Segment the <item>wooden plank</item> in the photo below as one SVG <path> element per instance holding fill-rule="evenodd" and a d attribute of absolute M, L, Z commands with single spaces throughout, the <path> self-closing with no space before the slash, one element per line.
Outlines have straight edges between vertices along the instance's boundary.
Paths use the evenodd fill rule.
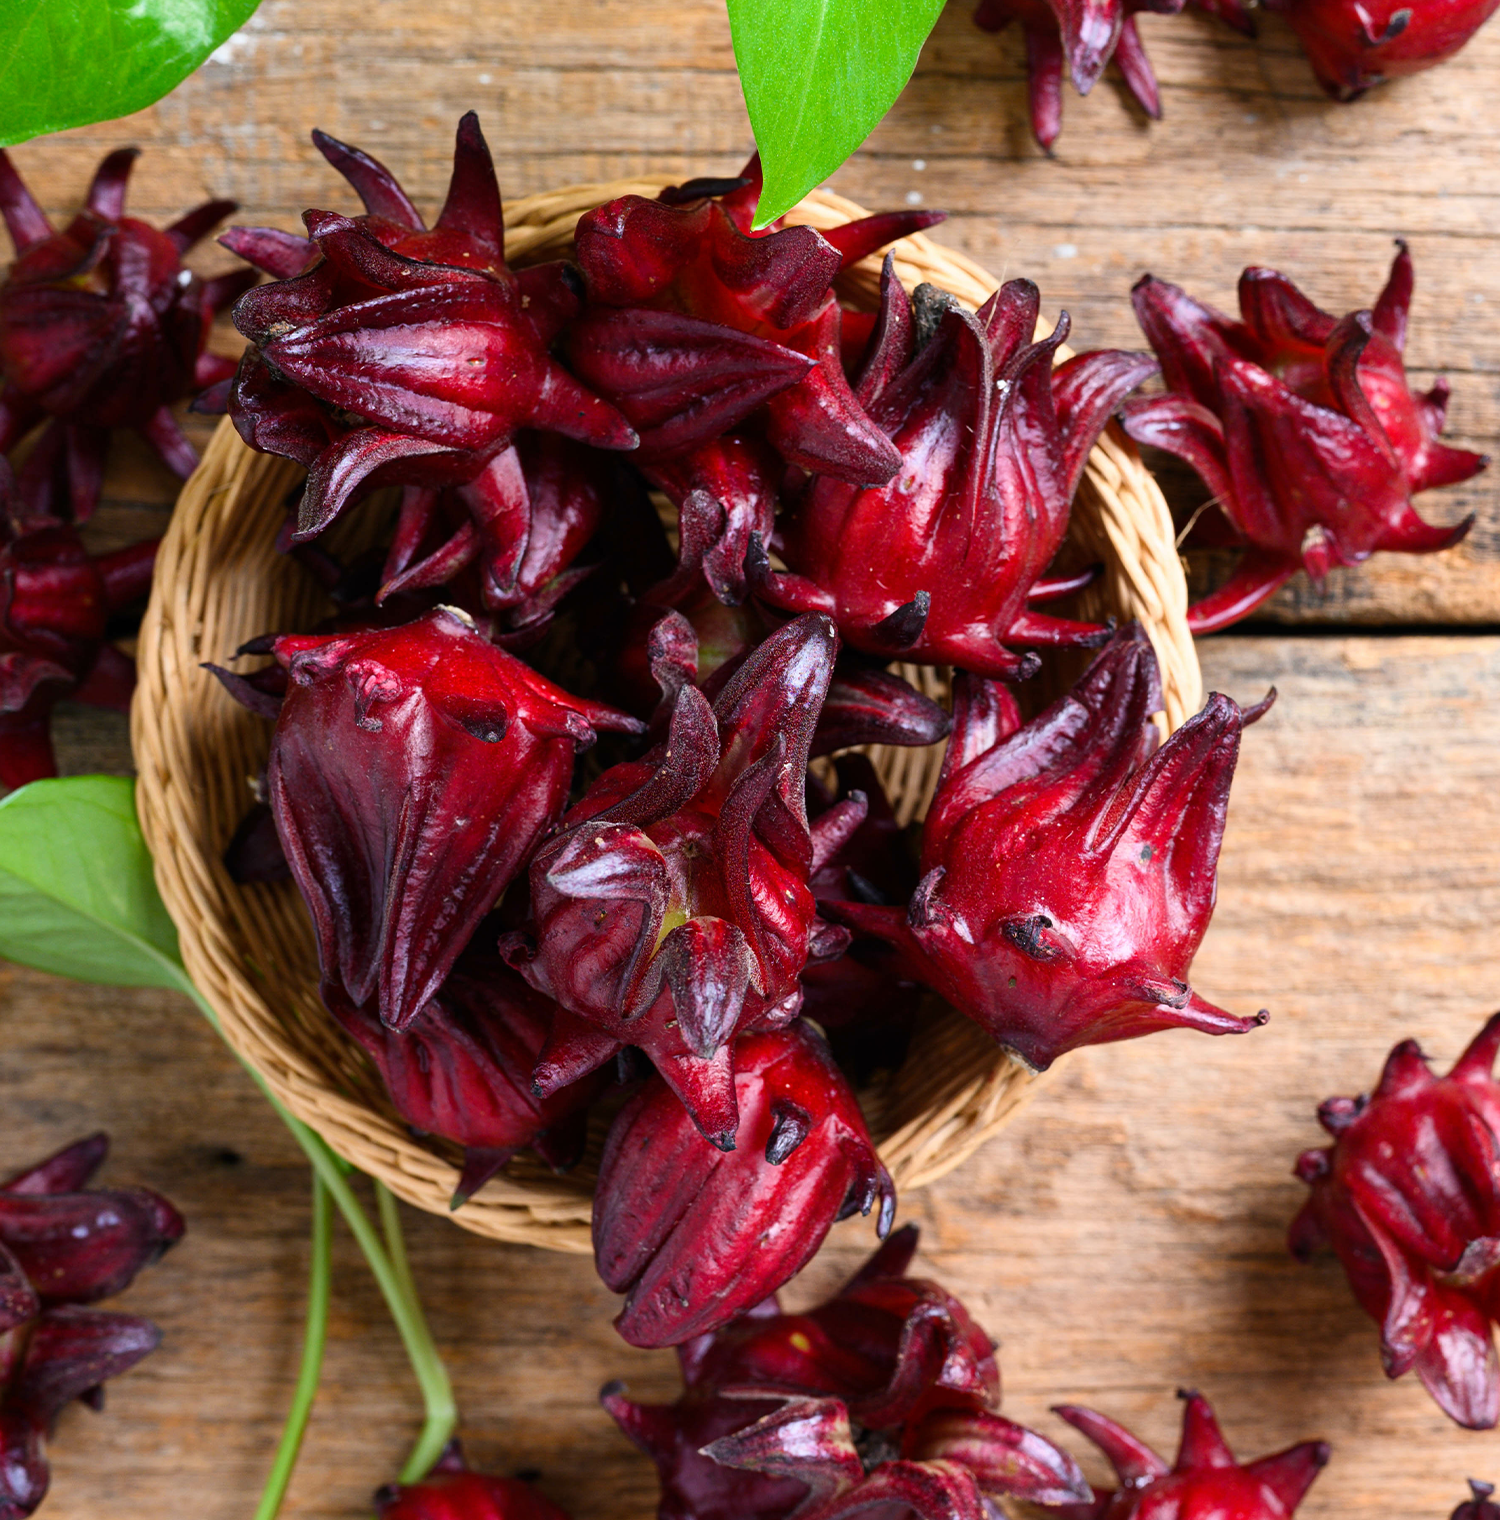
<path fill-rule="evenodd" d="M 1179 1383 L 1208 1392 L 1243 1456 L 1322 1435 L 1336 1454 L 1302 1513 L 1311 1520 L 1353 1513 L 1441 1517 L 1459 1500 L 1466 1475 L 1496 1478 L 1495 1439 L 1448 1425 L 1415 1382 L 1382 1379 L 1374 1336 L 1331 1262 L 1301 1268 L 1284 1255 L 1282 1234 L 1303 1190 L 1288 1174 L 1298 1150 L 1319 1140 L 1312 1109 L 1326 1095 L 1367 1089 L 1393 1041 L 1414 1034 L 1446 1063 L 1497 999 L 1494 925 L 1500 918 L 1499 760 L 1492 721 L 1500 699 L 1500 637 L 1220 639 L 1204 651 L 1210 685 L 1249 700 L 1274 682 L 1280 703 L 1246 738 L 1224 853 L 1220 905 L 1194 977 L 1206 995 L 1234 1009 L 1271 1008 L 1270 1026 L 1242 1039 L 1168 1034 L 1072 1057 L 1013 1129 L 940 1184 L 902 1200 L 902 1216 L 923 1226 L 926 1262 L 1002 1341 L 1007 1413 L 1064 1437 L 1048 1406 L 1066 1398 L 1096 1404 L 1171 1450 Z M 242 1520 L 254 1500 L 295 1375 L 307 1234 L 307 1174 L 292 1143 L 190 1008 L 168 995 L 90 989 L 0 967 L 4 1166 L 102 1125 L 117 1137 L 108 1177 L 162 1188 L 187 1212 L 190 1236 L 118 1303 L 163 1325 L 163 1350 L 112 1388 L 106 1413 L 68 1412 L 54 1447 L 58 1476 L 49 1520 L 159 1513 Z M 628 1350 L 608 1328 L 612 1303 L 585 1260 L 481 1242 L 441 1219 L 407 1214 L 415 1269 L 456 1380 L 473 1457 L 502 1471 L 539 1470 L 542 1489 L 584 1520 L 647 1520 L 653 1476 L 592 1402 L 602 1381 L 623 1374 L 640 1397 L 668 1397 L 675 1385 L 670 1356 Z M 286 1515 L 351 1520 L 415 1435 L 415 1390 L 367 1275 L 341 1235 L 327 1378 Z M 867 1223 L 846 1223 L 791 1293 L 801 1303 L 831 1288 L 871 1244 Z M 70 715 L 73 764 L 122 764 L 119 734 Z"/>
<path fill-rule="evenodd" d="M 1411 239 L 1419 281 L 1409 358 L 1420 383 L 1441 368 L 1453 379 L 1452 440 L 1495 453 L 1500 423 L 1500 260 L 1494 256 L 1500 201 L 1491 168 L 1500 134 L 1500 28 L 1490 27 L 1445 68 L 1387 87 L 1351 108 L 1325 102 L 1280 19 L 1261 15 L 1262 40 L 1252 45 L 1202 14 L 1139 20 L 1161 81 L 1166 120 L 1149 125 L 1112 77 L 1083 100 L 1068 91 L 1056 158 L 1043 157 L 1027 135 L 1020 38 L 978 34 L 961 6 L 944 14 L 909 90 L 834 185 L 873 206 L 921 202 L 955 214 L 943 236 L 1001 274 L 1036 277 L 1050 306 L 1068 308 L 1085 346 L 1139 346 L 1127 290 L 1143 270 L 1189 284 L 1200 297 L 1230 306 L 1239 269 L 1255 262 L 1282 268 L 1328 308 L 1345 312 L 1374 300 L 1397 234 Z M 123 124 L 91 127 L 18 150 L 16 158 L 49 209 L 72 209 L 100 152 L 127 136 L 145 145 L 132 205 L 141 215 L 174 215 L 192 195 L 231 194 L 243 201 L 243 218 L 294 227 L 304 205 L 353 209 L 352 198 L 306 139 L 314 124 L 364 144 L 388 161 L 428 209 L 440 201 L 455 117 L 470 105 L 482 111 L 508 195 L 648 170 L 678 174 L 733 171 L 750 145 L 721 0 L 596 0 L 586 5 L 513 0 L 475 25 L 472 6 L 451 0 L 425 7 L 380 7 L 376 26 L 358 0 L 267 0 L 244 31 L 169 99 Z M 1467 543 L 1439 557 L 1385 556 L 1354 572 L 1334 572 L 1322 597 L 1300 579 L 1273 602 L 1269 616 L 1288 622 L 1500 624 L 1500 503 L 1492 475 L 1421 501 L 1433 521 L 1479 517 Z M 153 500 L 139 468 L 120 468 L 107 489 L 116 501 Z M 1178 473 L 1174 489 L 1186 505 L 1197 489 Z M 204 267 L 223 267 L 223 255 L 207 250 Z"/>

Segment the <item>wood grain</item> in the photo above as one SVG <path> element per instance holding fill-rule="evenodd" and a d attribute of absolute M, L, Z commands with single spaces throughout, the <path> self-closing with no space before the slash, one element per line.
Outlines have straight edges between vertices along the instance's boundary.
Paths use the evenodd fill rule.
<path fill-rule="evenodd" d="M 1149 124 L 1112 75 L 1085 99 L 1066 93 L 1064 132 L 1050 160 L 1029 139 L 1020 38 L 977 33 L 960 4 L 943 15 L 909 90 L 834 185 L 873 207 L 920 203 L 953 213 L 943 236 L 1001 275 L 1035 277 L 1049 305 L 1069 309 L 1081 346 L 1140 346 L 1127 291 L 1144 270 L 1187 284 L 1203 299 L 1231 307 L 1239 269 L 1255 262 L 1282 268 L 1324 306 L 1340 312 L 1370 304 L 1380 289 L 1396 235 L 1411 240 L 1419 282 L 1408 358 L 1421 383 L 1442 368 L 1453 381 L 1452 441 L 1494 453 L 1500 434 L 1500 189 L 1492 172 L 1500 142 L 1500 27 L 1490 27 L 1446 67 L 1384 88 L 1351 108 L 1323 98 L 1282 22 L 1264 14 L 1255 44 L 1201 14 L 1139 21 L 1161 81 L 1166 119 Z M 410 7 L 391 0 L 266 0 L 247 27 L 169 99 L 124 123 L 88 128 L 18 150 L 16 158 L 49 209 L 72 210 L 100 153 L 127 137 L 145 146 L 131 205 L 143 215 L 174 215 L 195 194 L 239 197 L 243 219 L 295 227 L 303 206 L 352 208 L 352 196 L 307 141 L 315 124 L 367 147 L 389 162 L 424 208 L 441 201 L 456 115 L 480 109 L 509 194 L 651 170 L 685 175 L 733 171 L 750 146 L 721 0 L 515 0 L 477 12 L 459 0 Z M 1269 616 L 1287 622 L 1500 624 L 1500 477 L 1492 474 L 1423 498 L 1419 508 L 1435 522 L 1478 517 L 1467 543 L 1439 557 L 1384 556 L 1357 571 L 1335 572 L 1321 596 L 1301 579 L 1275 600 Z M 116 500 L 146 500 L 139 463 L 110 484 Z M 1185 509 L 1197 488 L 1178 477 Z"/>
<path fill-rule="evenodd" d="M 1500 1477 L 1500 1443 L 1448 1425 L 1415 1382 L 1382 1379 L 1374 1336 L 1331 1262 L 1300 1268 L 1285 1255 L 1281 1237 L 1302 1191 L 1289 1172 L 1298 1150 L 1319 1140 L 1312 1109 L 1323 1096 L 1367 1089 L 1394 1040 L 1415 1034 L 1445 1063 L 1500 996 L 1494 924 L 1500 917 L 1499 761 L 1492 717 L 1500 700 L 1500 637 L 1222 639 L 1205 651 L 1209 684 L 1249 700 L 1273 682 L 1282 694 L 1274 712 L 1246 737 L 1223 858 L 1220 906 L 1194 976 L 1205 994 L 1233 1009 L 1271 1008 L 1271 1025 L 1242 1039 L 1168 1034 L 1071 1058 L 1011 1132 L 901 1209 L 924 1227 L 925 1261 L 1002 1340 L 1007 1412 L 1063 1437 L 1047 1406 L 1067 1398 L 1101 1406 L 1170 1449 L 1178 1384 L 1202 1387 L 1246 1456 L 1315 1435 L 1332 1440 L 1336 1456 L 1302 1513 L 1309 1520 L 1352 1514 L 1443 1517 L 1462 1494 L 1464 1476 Z M 49 1520 L 179 1513 L 205 1520 L 244 1520 L 267 1462 L 295 1373 L 307 1233 L 307 1173 L 290 1141 L 189 1006 L 170 996 L 78 987 L 8 967 L 0 971 L 4 1166 L 101 1125 L 117 1137 L 108 1176 L 165 1189 L 190 1218 L 189 1238 L 119 1302 L 163 1325 L 163 1350 L 113 1387 L 103 1416 L 72 1410 L 61 1423 Z M 647 1520 L 653 1476 L 592 1402 L 602 1381 L 623 1374 L 640 1395 L 667 1397 L 675 1385 L 670 1356 L 628 1350 L 608 1327 L 614 1300 L 595 1282 L 589 1261 L 482 1243 L 439 1219 L 407 1214 L 415 1269 L 455 1377 L 473 1457 L 502 1471 L 539 1470 L 541 1488 L 584 1520 Z M 367 1274 L 341 1232 L 328 1370 L 287 1515 L 349 1520 L 397 1463 L 415 1430 L 415 1391 Z M 849 1221 L 792 1291 L 800 1302 L 831 1287 L 869 1247 L 868 1225 Z M 87 767 L 125 760 L 109 731 L 78 719 L 69 734 L 94 746 L 69 758 Z"/>

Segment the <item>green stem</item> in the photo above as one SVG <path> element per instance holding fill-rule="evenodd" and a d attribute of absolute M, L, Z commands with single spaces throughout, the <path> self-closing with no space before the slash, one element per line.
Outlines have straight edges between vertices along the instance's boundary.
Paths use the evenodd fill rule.
<path fill-rule="evenodd" d="M 424 1477 L 450 1440 L 458 1420 L 450 1379 L 436 1349 L 420 1305 L 411 1286 L 402 1245 L 402 1272 L 398 1271 L 345 1178 L 342 1162 L 315 1131 L 287 1111 L 262 1077 L 248 1062 L 241 1062 L 296 1139 L 351 1230 L 381 1290 L 420 1386 L 425 1406 L 425 1420 L 421 1437 L 400 1474 L 401 1482 L 412 1482 Z M 222 1033 L 217 1014 L 185 975 L 184 986 L 216 1031 Z"/>
<path fill-rule="evenodd" d="M 301 1365 L 293 1398 L 276 1456 L 253 1520 L 275 1520 L 295 1466 L 319 1384 L 326 1341 L 331 1290 L 332 1206 L 328 1190 L 316 1172 L 313 1179 L 311 1267 Z"/>

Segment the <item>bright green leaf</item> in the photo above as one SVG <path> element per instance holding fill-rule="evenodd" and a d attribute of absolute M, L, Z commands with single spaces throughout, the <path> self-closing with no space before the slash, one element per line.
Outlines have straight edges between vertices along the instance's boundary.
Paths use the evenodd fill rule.
<path fill-rule="evenodd" d="M 181 964 L 175 928 L 156 889 L 151 860 L 136 818 L 133 781 L 121 777 L 87 776 L 34 782 L 0 799 L 0 957 L 72 979 L 122 986 L 151 986 L 190 990 Z"/>
<path fill-rule="evenodd" d="M 923 44 L 941 12 L 942 0 L 728 0 L 730 26 L 744 97 L 763 165 L 765 182 L 755 224 L 761 227 L 786 211 L 843 163 L 883 118 L 909 80 Z"/>
<path fill-rule="evenodd" d="M 14 144 L 41 134 L 123 116 L 146 107 L 169 92 L 250 17 L 259 0 L 0 0 L 0 145 Z"/>

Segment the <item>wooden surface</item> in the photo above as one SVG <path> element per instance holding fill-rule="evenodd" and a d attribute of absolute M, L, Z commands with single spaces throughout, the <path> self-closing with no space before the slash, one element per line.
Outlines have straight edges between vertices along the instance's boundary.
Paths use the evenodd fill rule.
<path fill-rule="evenodd" d="M 1209 683 L 1249 700 L 1274 681 L 1282 701 L 1246 739 L 1224 854 L 1220 908 L 1194 977 L 1207 995 L 1234 1009 L 1271 1008 L 1272 1024 L 1244 1039 L 1169 1034 L 1071 1059 L 1011 1132 L 901 1210 L 925 1229 L 924 1260 L 1003 1342 L 1007 1413 L 1063 1437 L 1046 1406 L 1064 1399 L 1096 1404 L 1170 1449 L 1179 1383 L 1208 1392 L 1243 1456 L 1323 1435 L 1336 1452 L 1302 1514 L 1443 1517 L 1467 1476 L 1500 1478 L 1500 1437 L 1452 1428 L 1414 1382 L 1382 1379 L 1374 1335 L 1331 1263 L 1299 1268 L 1281 1246 L 1302 1189 L 1288 1174 L 1322 1096 L 1367 1088 L 1392 1042 L 1413 1033 L 1446 1062 L 1500 997 L 1500 637 L 1500 479 L 1483 478 L 1419 503 L 1430 519 L 1481 518 L 1468 544 L 1441 559 L 1387 559 L 1332 581 L 1326 600 L 1297 585 L 1276 606 L 1288 621 L 1381 623 L 1381 630 L 1222 638 L 1204 647 Z M 871 205 L 942 205 L 956 213 L 944 235 L 1003 275 L 1032 274 L 1050 304 L 1068 306 L 1083 344 L 1137 344 L 1126 292 L 1145 268 L 1226 305 L 1244 263 L 1274 263 L 1339 311 L 1374 298 L 1396 233 L 1412 240 L 1419 282 L 1410 358 L 1421 377 L 1442 364 L 1454 380 L 1453 440 L 1492 451 L 1500 426 L 1500 196 L 1494 176 L 1500 28 L 1492 27 L 1455 63 L 1348 109 L 1326 104 L 1274 18 L 1252 46 L 1201 17 L 1142 17 L 1169 118 L 1149 127 L 1108 80 L 1085 102 L 1070 93 L 1056 160 L 1042 159 L 1026 135 L 1019 39 L 982 37 L 957 8 L 944 17 L 909 93 L 835 185 Z M 385 157 L 427 207 L 441 196 L 453 118 L 477 105 L 511 194 L 647 169 L 693 174 L 734 169 L 748 143 L 720 0 L 535 0 L 498 6 L 269 0 L 244 34 L 167 102 L 122 127 L 94 128 L 15 154 L 50 208 L 70 210 L 105 147 L 142 142 L 134 209 L 161 216 L 208 192 L 240 196 L 245 218 L 293 226 L 301 204 L 348 207 L 350 198 L 305 140 L 318 124 Z M 112 1388 L 104 1415 L 70 1410 L 57 1436 L 51 1520 L 170 1515 L 247 1520 L 296 1374 L 308 1218 L 306 1166 L 273 1117 L 186 1003 L 165 995 L 91 989 L 0 966 L 0 1167 L 102 1126 L 117 1137 L 108 1178 L 160 1187 L 188 1214 L 190 1236 L 119 1303 L 164 1327 L 162 1351 Z M 486 1244 L 437 1219 L 407 1215 L 415 1269 L 457 1384 L 471 1456 L 502 1471 L 528 1470 L 581 1520 L 646 1520 L 653 1475 L 593 1403 L 603 1380 L 624 1374 L 638 1395 L 667 1397 L 676 1384 L 670 1358 L 624 1348 L 588 1261 Z M 287 1515 L 349 1520 L 396 1467 L 416 1429 L 416 1392 L 370 1279 L 341 1231 L 328 1369 Z M 116 541 L 160 520 L 171 485 L 139 448 L 118 455 L 97 537 Z M 61 724 L 69 769 L 125 769 L 123 722 L 67 711 Z M 803 1302 L 832 1286 L 869 1248 L 867 1225 L 843 1225 L 792 1295 Z M 1390 636 L 1401 625 L 1467 625 L 1448 634 Z"/>

